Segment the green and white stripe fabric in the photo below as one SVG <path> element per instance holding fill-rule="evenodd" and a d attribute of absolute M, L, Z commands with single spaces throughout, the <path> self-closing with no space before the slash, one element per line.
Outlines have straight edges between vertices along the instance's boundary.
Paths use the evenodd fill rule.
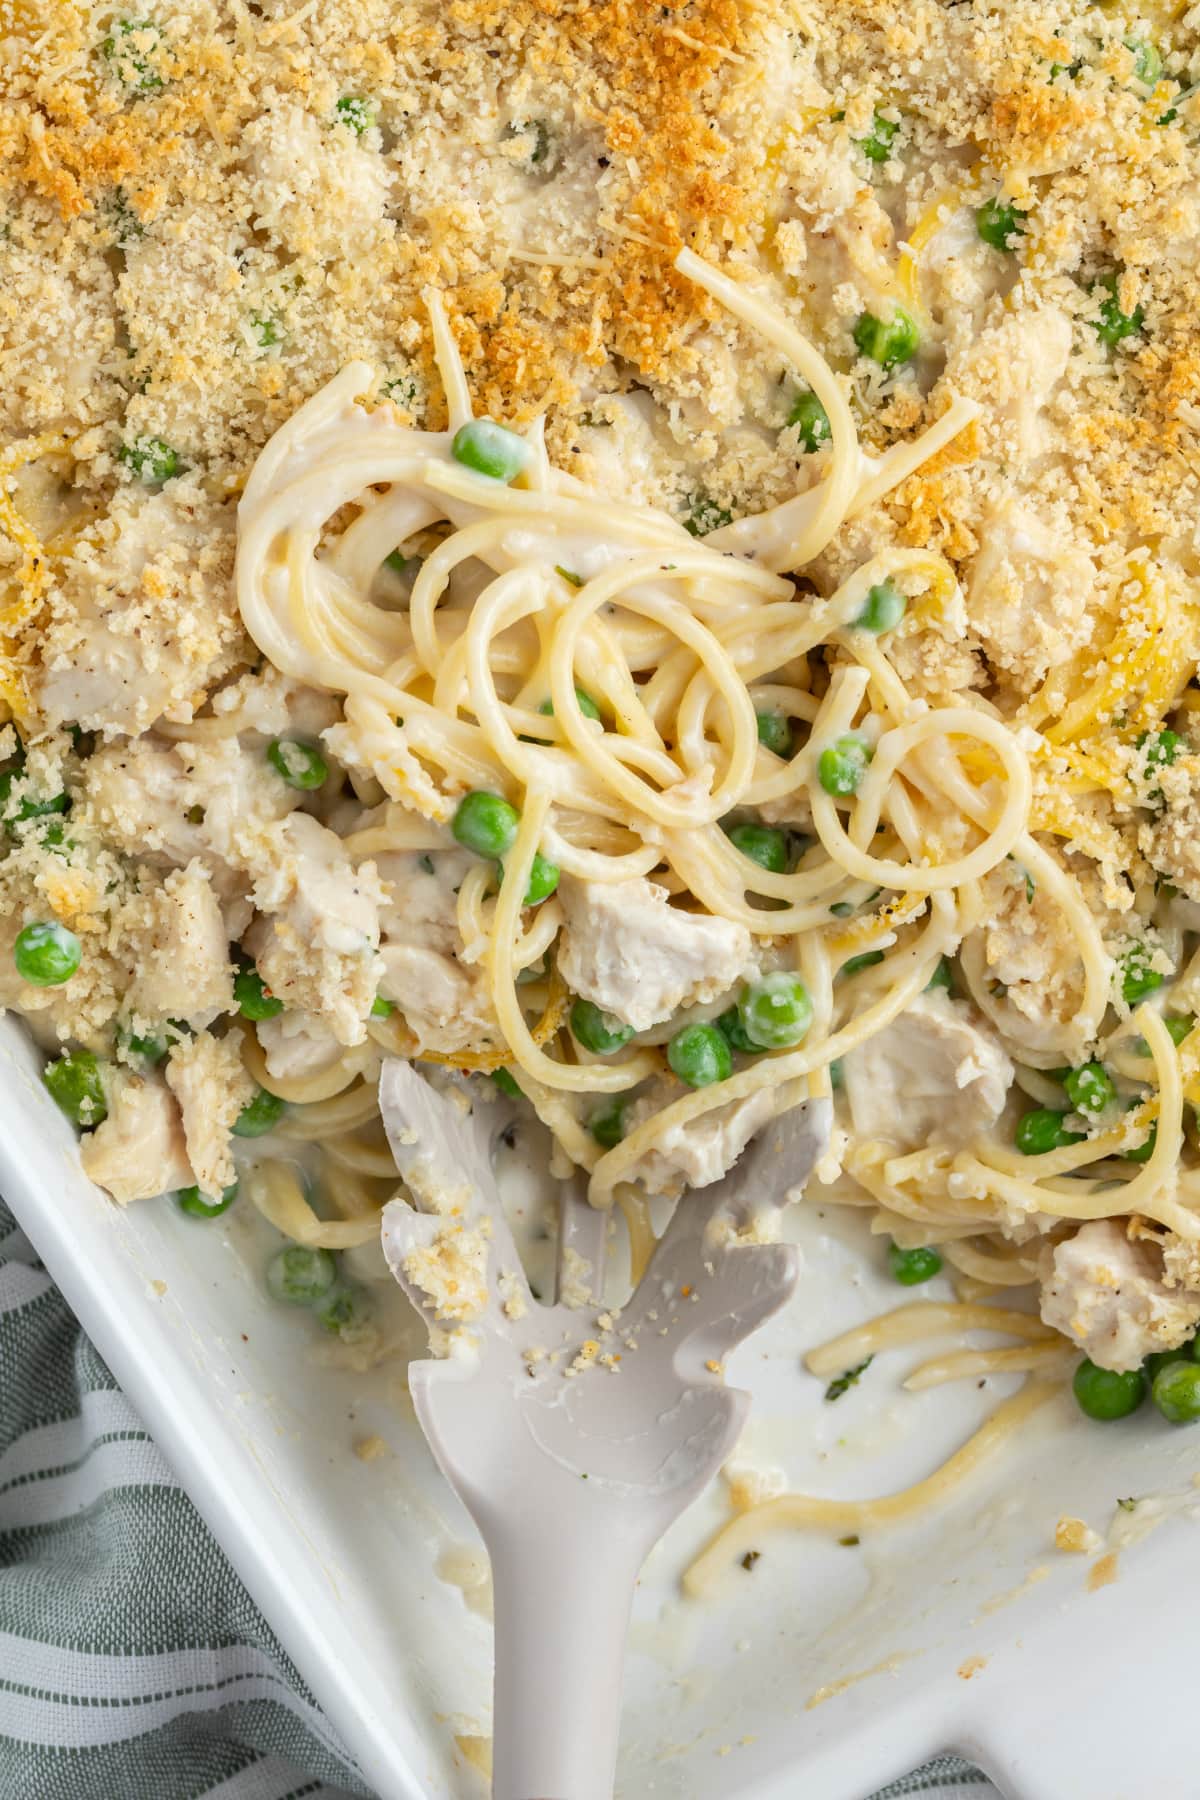
<path fill-rule="evenodd" d="M 344 1800 L 371 1795 L 321 1711 L 11 1217 L 0 1201 L 0 1800 Z M 958 1758 L 943 1758 L 886 1790 L 880 1800 L 934 1793 L 957 1800 L 994 1800 L 995 1790 Z"/>

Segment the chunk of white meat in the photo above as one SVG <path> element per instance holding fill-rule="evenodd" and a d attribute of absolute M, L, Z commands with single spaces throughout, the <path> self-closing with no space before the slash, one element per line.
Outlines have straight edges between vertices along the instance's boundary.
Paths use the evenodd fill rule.
<path fill-rule="evenodd" d="M 979 236 L 975 209 L 967 205 L 944 210 L 936 230 L 917 254 L 920 289 L 926 308 L 932 313 L 949 344 L 974 339 L 989 299 L 1012 280 L 1004 258 L 988 247 Z"/>
<path fill-rule="evenodd" d="M 894 228 L 875 191 L 855 178 L 852 168 L 835 180 L 822 179 L 816 191 L 801 199 L 801 206 L 815 210 L 816 217 L 805 217 L 805 256 L 794 277 L 799 291 L 807 296 L 828 295 L 844 285 L 853 291 L 856 306 L 882 314 L 888 311 L 894 290 Z"/>
<path fill-rule="evenodd" d="M 343 1047 L 319 1017 L 308 1013 L 286 1011 L 273 1018 L 259 1022 L 256 1028 L 258 1040 L 264 1052 L 268 1073 L 280 1082 L 302 1081 L 327 1072 L 343 1056 Z"/>
<path fill-rule="evenodd" d="M 84 767 L 83 815 L 117 848 L 146 858 L 183 866 L 205 848 L 198 823 L 187 815 L 196 805 L 185 769 L 174 749 L 153 738 L 141 738 L 129 743 L 99 747 Z"/>
<path fill-rule="evenodd" d="M 119 1073 L 111 1078 L 107 1097 L 109 1114 L 96 1130 L 82 1137 L 81 1160 L 86 1174 L 122 1205 L 195 1184 L 179 1107 L 175 1098 L 160 1080 Z"/>
<path fill-rule="evenodd" d="M 383 931 L 379 993 L 399 1008 L 421 1048 L 447 1053 L 500 1041 L 482 963 L 467 961 L 457 921 L 455 891 L 476 859 L 456 850 L 423 857 L 415 853 L 389 853 L 378 860 L 390 896 L 382 915 Z"/>
<path fill-rule="evenodd" d="M 1200 1296 L 1200 1244 L 1185 1239 L 1172 1232 L 1168 1232 L 1161 1242 L 1164 1282 L 1170 1288 L 1185 1288 Z"/>
<path fill-rule="evenodd" d="M 962 1144 L 990 1129 L 1002 1112 L 1015 1071 L 997 1038 L 975 1018 L 968 1007 L 937 990 L 920 995 L 898 1019 L 846 1055 L 843 1065 L 845 1090 L 856 1134 L 862 1137 L 888 1140 L 903 1149 L 922 1148 L 934 1143 Z"/>
<path fill-rule="evenodd" d="M 775 1113 L 775 1099 L 770 1089 L 762 1089 L 684 1123 L 667 1126 L 653 1148 L 643 1153 L 629 1169 L 627 1178 L 641 1183 L 648 1194 L 674 1197 L 688 1188 L 701 1188 L 720 1180 L 738 1159 L 753 1136 Z M 627 1108 L 624 1117 L 625 1137 L 687 1091 L 676 1082 L 658 1081 Z"/>
<path fill-rule="evenodd" d="M 558 889 L 565 922 L 558 949 L 558 967 L 569 988 L 640 1032 L 666 1020 L 682 1007 L 713 1000 L 754 968 L 752 939 L 741 924 L 669 906 L 667 890 L 641 878 L 614 884 L 593 883 L 564 876 Z"/>
<path fill-rule="evenodd" d="M 987 452 L 1025 468 L 1051 448 L 1045 412 L 1067 370 L 1072 344 L 1072 322 L 1059 308 L 1050 306 L 1004 314 L 972 339 L 960 358 L 951 358 L 945 375 L 947 386 L 981 400 L 984 408 L 978 427 Z"/>
<path fill-rule="evenodd" d="M 204 864 L 196 858 L 182 870 L 172 872 L 146 900 L 147 920 L 134 945 L 136 974 L 128 996 L 131 1013 L 146 1019 L 177 1018 L 207 1023 L 220 1012 L 233 1009 L 233 978 L 223 913 Z"/>
<path fill-rule="evenodd" d="M 219 1039 L 204 1030 L 172 1047 L 166 1069 L 166 1082 L 180 1105 L 188 1160 L 194 1173 L 195 1184 L 207 1195 L 218 1196 L 236 1178 L 231 1143 L 232 1129 L 242 1108 L 254 1097 L 255 1085 L 243 1067 L 237 1033 Z"/>
<path fill-rule="evenodd" d="M 1088 1223 L 1056 1246 L 1043 1248 L 1039 1270 L 1042 1286 L 1040 1306 L 1042 1319 L 1083 1350 L 1094 1363 L 1111 1370 L 1128 1370 L 1139 1366 L 1149 1353 L 1177 1347 L 1191 1335 L 1200 1319 L 1200 1295 L 1166 1286 L 1162 1252 L 1149 1240 L 1130 1241 L 1122 1221 L 1105 1219 Z"/>
<path fill-rule="evenodd" d="M 185 773 L 192 807 L 198 814 L 203 844 L 210 860 L 215 857 L 233 870 L 255 874 L 278 855 L 276 827 L 298 810 L 302 796 L 278 775 L 261 750 L 244 748 L 234 737 L 178 744 L 178 759 Z"/>
<path fill-rule="evenodd" d="M 156 494 L 139 487 L 119 491 L 104 518 L 85 530 L 65 562 L 61 586 L 41 648 L 41 666 L 32 683 L 34 703 L 49 725 L 78 722 L 85 727 L 136 735 L 173 707 L 200 694 L 227 663 L 241 635 L 232 593 L 234 513 L 210 499 L 195 481 L 178 479 Z"/>
<path fill-rule="evenodd" d="M 604 396 L 596 408 L 597 425 L 583 427 L 580 433 L 584 477 L 604 491 L 636 501 L 654 502 L 668 462 L 668 454 L 657 429 L 657 410 L 650 394 L 638 391 L 626 396 Z"/>
<path fill-rule="evenodd" d="M 1047 892 L 1035 886 L 1031 896 L 1023 869 L 1007 860 L 982 878 L 985 923 L 980 926 L 986 979 L 1005 989 L 996 1018 L 1003 1037 L 1019 1057 L 1023 1051 L 1041 1054 L 1062 1052 L 1065 1061 L 1081 1049 L 1087 1034 L 1086 1022 L 1079 1028 L 1079 1012 L 1083 997 L 1083 966 L 1066 917 Z"/>
<path fill-rule="evenodd" d="M 316 739 L 340 719 L 341 708 L 336 697 L 299 683 L 267 662 L 222 687 L 212 698 L 212 713 L 226 729 L 235 728 L 239 733 L 256 732 L 266 739 L 287 734 Z"/>
<path fill-rule="evenodd" d="M 341 1044 L 354 1045 L 365 1038 L 364 1022 L 376 995 L 380 933 L 379 911 L 385 896 L 372 862 L 354 867 L 339 837 L 310 816 L 297 811 L 271 831 L 270 858 L 260 865 L 252 895 L 262 917 L 254 923 L 245 939 L 265 982 L 286 1007 L 318 1015 Z"/>
<path fill-rule="evenodd" d="M 470 970 L 446 955 L 408 945 L 389 943 L 383 946 L 380 993 L 396 1003 L 422 1049 L 432 1049 L 444 1054 L 497 1042 L 498 1029 L 482 970 Z"/>
<path fill-rule="evenodd" d="M 1089 638 L 1096 594 L 1096 569 L 1089 555 L 1071 541 L 1066 525 L 1047 523 L 1023 503 L 1011 499 L 994 507 L 981 526 L 982 547 L 973 560 L 967 595 L 969 622 L 994 667 L 1010 677 L 1026 693 L 1043 681 L 1050 670 L 1067 663 Z"/>
<path fill-rule="evenodd" d="M 70 422 L 100 420 L 111 401 L 113 352 L 115 313 L 112 277 L 101 258 L 91 257 L 84 262 L 47 257 L 39 232 L 26 235 L 15 230 L 6 235 L 4 281 L 0 296 L 0 429 L 9 443 Z"/>
<path fill-rule="evenodd" d="M 151 737 L 101 748 L 86 762 L 84 815 L 114 846 L 160 866 L 181 866 L 202 857 L 226 914 L 227 936 L 239 938 L 249 920 L 248 898 L 251 875 L 260 867 L 269 868 L 277 853 L 273 828 L 298 807 L 300 796 L 282 780 L 260 752 L 244 750 L 233 736 L 196 744 L 172 744 Z"/>

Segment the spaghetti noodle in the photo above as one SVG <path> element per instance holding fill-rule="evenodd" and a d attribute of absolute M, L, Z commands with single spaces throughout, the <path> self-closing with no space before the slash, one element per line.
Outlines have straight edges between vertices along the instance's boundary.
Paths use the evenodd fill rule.
<path fill-rule="evenodd" d="M 1003 1024 L 987 969 L 979 882 L 1011 857 L 1061 914 L 1079 955 L 1079 996 L 1070 1021 L 1031 1056 L 1045 1062 L 1097 1039 L 1111 994 L 1111 960 L 1076 877 L 1032 836 L 1029 739 L 978 697 L 939 707 L 910 694 L 881 637 L 859 625 L 868 596 L 891 583 L 928 619 L 955 603 L 953 571 L 935 554 L 898 548 L 869 559 L 824 600 L 801 596 L 784 575 L 819 555 L 841 525 L 946 444 L 978 410 L 957 398 L 925 437 L 874 462 L 862 455 L 840 384 L 810 342 L 743 285 L 684 250 L 675 266 L 772 343 L 817 395 L 830 421 L 824 475 L 795 499 L 694 541 L 665 513 L 598 495 L 548 464 L 534 429 L 527 473 L 513 485 L 457 463 L 452 438 L 472 417 L 466 379 L 438 295 L 427 294 L 450 431 L 420 432 L 365 404 L 374 376 L 353 364 L 284 427 L 259 460 L 242 501 L 238 577 L 242 618 L 261 649 L 284 674 L 343 696 L 340 753 L 374 777 L 390 800 L 380 819 L 348 842 L 374 854 L 444 837 L 458 798 L 470 788 L 512 797 L 521 819 L 497 889 L 483 865 L 462 880 L 457 911 L 464 956 L 485 968 L 494 1039 L 449 1057 L 461 1067 L 509 1066 L 570 1160 L 590 1169 L 592 1201 L 606 1207 L 673 1135 L 764 1094 L 790 1098 L 798 1081 L 827 1092 L 830 1069 L 907 1011 L 947 956 L 958 955 L 970 996 L 985 1016 Z M 607 1059 L 583 1056 L 553 1010 L 530 1023 L 542 989 L 521 980 L 553 951 L 563 919 L 555 898 L 531 914 L 523 899 L 539 849 L 572 880 L 611 885 L 653 876 L 678 904 L 745 927 L 771 962 L 801 971 L 815 999 L 815 1018 L 802 1046 L 749 1058 L 723 1081 L 674 1095 L 607 1148 L 586 1131 L 585 1104 L 632 1091 L 663 1068 L 650 1032 Z M 845 1165 L 888 1216 L 920 1222 L 936 1241 L 993 1235 L 990 1264 L 1012 1266 L 994 1231 L 1011 1215 L 1091 1219 L 1138 1211 L 1191 1239 L 1200 1225 L 1174 1196 L 1182 1095 L 1175 1052 L 1157 1017 L 1138 1018 L 1150 1048 L 1156 1093 L 1129 1119 L 1030 1164 L 986 1141 L 954 1154 L 875 1160 L 869 1143 L 852 1144 Z M 788 872 L 757 868 L 739 854 L 719 824 L 733 809 L 811 820 L 816 839 Z M 387 546 L 407 554 L 434 526 L 440 534 L 416 575 L 407 612 L 382 608 L 371 587 Z M 822 749 L 850 735 L 870 745 L 870 761 L 852 798 L 838 798 L 816 778 Z M 783 760 L 758 744 L 755 712 L 783 696 L 804 737 Z M 1156 1121 L 1156 1141 L 1146 1166 L 1116 1183 L 1109 1158 Z M 836 980 L 840 966 L 865 951 L 876 965 L 851 987 Z M 370 1029 L 380 1049 L 415 1051 L 395 1024 Z M 476 570 L 470 605 L 454 600 L 453 577 Z M 290 1099 L 257 1060 L 255 1079 Z M 874 915 L 861 908 L 870 891 L 888 896 Z M 813 657 L 828 671 L 823 688 L 812 686 Z"/>

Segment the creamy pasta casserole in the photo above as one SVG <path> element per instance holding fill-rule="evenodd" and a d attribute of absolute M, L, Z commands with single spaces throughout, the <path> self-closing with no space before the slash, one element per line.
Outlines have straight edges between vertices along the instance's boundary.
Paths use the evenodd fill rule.
<path fill-rule="evenodd" d="M 352 1336 L 365 1304 L 334 1254 L 371 1241 L 395 1178 L 375 1100 L 385 1056 L 467 1073 L 492 1102 L 543 1122 L 560 1175 L 577 1167 L 643 1243 L 651 1202 L 717 1181 L 773 1115 L 832 1093 L 838 1126 L 810 1195 L 867 1209 L 900 1285 L 952 1275 L 963 1324 L 1006 1290 L 1040 1286 L 1040 1318 L 1002 1306 L 1009 1369 L 1067 1368 L 1086 1413 L 1116 1418 L 1152 1392 L 1168 1419 L 1200 1416 L 1200 1137 L 1200 685 L 1200 342 L 1194 284 L 1200 237 L 1200 39 L 1192 11 L 1073 0 L 455 0 L 151 0 L 130 11 L 82 0 L 0 0 L 0 805 L 0 995 L 46 1051 L 45 1084 L 82 1130 L 83 1166 L 120 1204 L 167 1194 L 207 1218 L 244 1196 L 292 1241 L 270 1280 Z"/>

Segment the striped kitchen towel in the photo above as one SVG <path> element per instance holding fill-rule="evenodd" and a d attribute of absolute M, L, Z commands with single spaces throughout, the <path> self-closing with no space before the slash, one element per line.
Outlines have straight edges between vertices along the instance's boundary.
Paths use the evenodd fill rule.
<path fill-rule="evenodd" d="M 344 1800 L 371 1795 L 284 1650 L 219 1549 L 6 1209 L 0 1201 L 0 1800 Z M 995 1789 L 963 1761 L 945 1756 L 891 1786 L 877 1800 L 932 1794 L 951 1800 L 995 1800 Z"/>

